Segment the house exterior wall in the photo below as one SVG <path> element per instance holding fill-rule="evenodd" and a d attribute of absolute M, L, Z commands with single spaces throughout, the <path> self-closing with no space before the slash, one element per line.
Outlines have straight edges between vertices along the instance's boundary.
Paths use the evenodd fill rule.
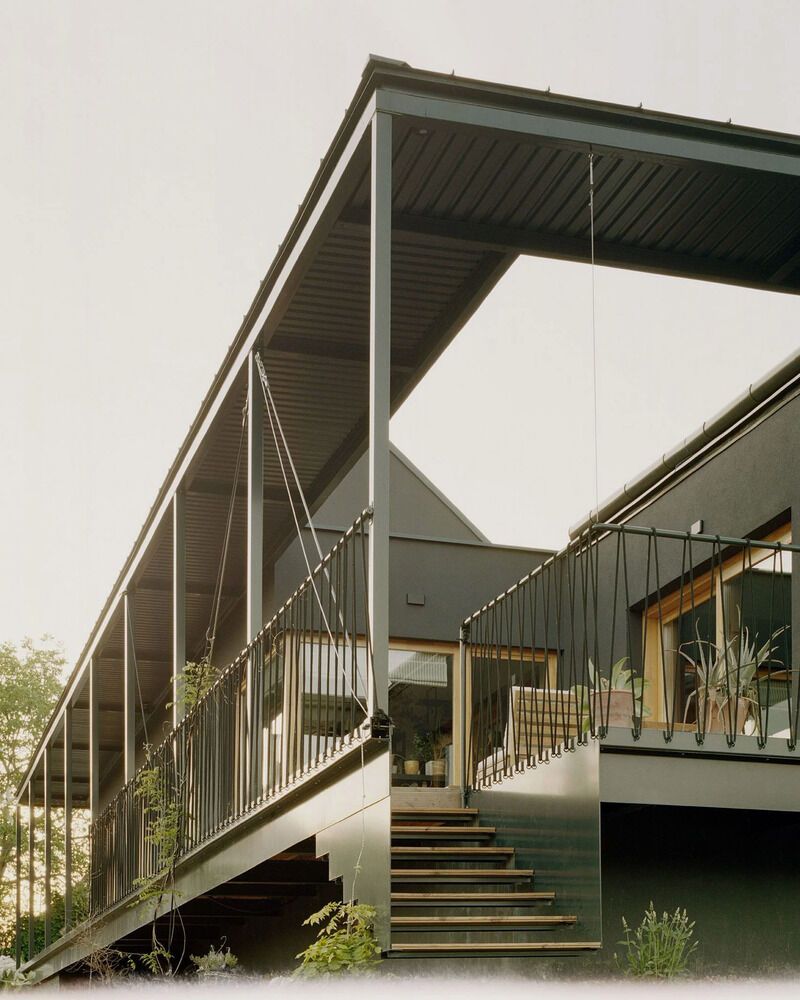
<path fill-rule="evenodd" d="M 394 448 L 391 461 L 390 628 L 392 636 L 457 642 L 460 623 L 471 612 L 551 555 L 549 550 L 493 546 L 459 513 L 455 507 Z M 323 555 L 328 552 L 368 503 L 366 460 L 362 458 L 313 518 Z M 300 543 L 296 538 L 281 555 L 264 583 L 264 622 L 268 621 L 308 574 Z M 246 644 L 244 601 L 237 604 L 220 626 L 216 644 L 215 662 L 221 667 L 232 661 Z M 305 530 L 303 543 L 312 569 L 319 561 L 311 531 Z M 408 604 L 408 597 L 425 596 L 425 605 Z"/>
<path fill-rule="evenodd" d="M 731 751 L 704 757 L 660 753 L 647 753 L 630 741 L 623 754 L 603 745 L 600 764 L 600 792 L 602 803 L 602 878 L 605 945 L 595 960 L 602 966 L 613 967 L 624 918 L 636 925 L 652 899 L 658 912 L 686 907 L 700 945 L 693 963 L 700 973 L 724 975 L 791 972 L 800 967 L 795 899 L 800 891 L 800 865 L 792 848 L 800 832 L 800 754 L 785 754 L 784 762 L 768 760 L 762 751 L 743 761 Z M 800 510 L 800 477 L 796 471 L 800 441 L 800 395 L 794 394 L 744 432 L 682 473 L 630 517 L 633 524 L 686 531 L 701 518 L 704 533 L 746 538 Z M 792 571 L 793 662 L 800 665 L 800 580 L 796 559 Z"/>

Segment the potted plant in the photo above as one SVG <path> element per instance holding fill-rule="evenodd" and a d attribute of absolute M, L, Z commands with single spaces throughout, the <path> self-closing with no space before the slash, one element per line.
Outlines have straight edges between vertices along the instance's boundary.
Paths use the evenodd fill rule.
<path fill-rule="evenodd" d="M 686 721 L 693 698 L 700 731 L 706 733 L 744 734 L 748 719 L 752 716 L 757 727 L 760 722 L 757 711 L 756 672 L 758 668 L 778 661 L 772 658 L 778 647 L 773 641 L 789 627 L 781 625 L 760 647 L 756 646 L 758 636 L 751 642 L 747 627 L 742 628 L 721 646 L 701 638 L 696 624 L 697 639 L 685 644 L 696 647 L 697 653 L 693 656 L 680 647 L 678 653 L 694 667 L 696 674 L 696 687 L 687 699 L 684 717 Z"/>
<path fill-rule="evenodd" d="M 407 758 L 404 765 L 405 774 L 420 774 L 420 764 L 425 764 L 432 759 L 433 754 L 432 747 L 431 734 L 421 731 L 417 731 L 414 736 L 414 751 L 411 757 Z"/>
<path fill-rule="evenodd" d="M 416 733 L 413 741 L 414 749 L 410 755 L 404 759 L 403 766 L 404 774 L 409 775 L 418 775 L 420 772 L 420 765 L 425 759 L 424 755 L 425 747 L 419 733 Z"/>
<path fill-rule="evenodd" d="M 426 745 L 425 752 L 426 758 L 425 773 L 437 779 L 437 783 L 443 783 L 446 775 L 446 766 L 445 749 L 441 741 L 436 738 L 433 732 L 426 733 Z"/>
<path fill-rule="evenodd" d="M 641 718 L 647 717 L 652 713 L 643 703 L 643 692 L 650 684 L 643 676 L 635 675 L 628 665 L 628 657 L 624 656 L 611 665 L 610 676 L 601 675 L 590 658 L 588 662 L 588 673 L 589 685 L 588 692 L 580 686 L 573 688 L 576 698 L 582 709 L 584 731 L 588 730 L 590 725 L 589 712 L 589 691 L 591 695 L 595 725 L 603 725 L 609 727 L 633 728 L 636 708 L 641 704 Z"/>

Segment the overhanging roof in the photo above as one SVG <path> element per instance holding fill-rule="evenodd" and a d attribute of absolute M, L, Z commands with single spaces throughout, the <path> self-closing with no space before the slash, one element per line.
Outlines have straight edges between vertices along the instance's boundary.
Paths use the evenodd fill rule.
<path fill-rule="evenodd" d="M 80 667 L 104 644 L 114 648 L 115 611 L 120 594 L 130 583 L 150 582 L 156 594 L 169 560 L 168 506 L 177 487 L 188 490 L 189 550 L 198 608 L 192 628 L 201 637 L 209 577 L 213 582 L 218 547 L 211 526 L 224 522 L 225 495 L 232 479 L 244 391 L 243 366 L 250 349 L 260 346 L 293 456 L 312 506 L 318 506 L 349 469 L 366 444 L 369 330 L 369 125 L 376 110 L 393 117 L 392 406 L 396 410 L 519 254 L 589 261 L 588 152 L 594 153 L 596 258 L 597 263 L 797 294 L 800 290 L 800 138 L 417 70 L 396 61 L 371 58 L 345 117 L 184 441 L 84 649 L 62 700 L 75 695 Z M 291 537 L 292 524 L 268 431 L 265 448 L 267 550 L 274 556 Z M 155 601 L 149 628 L 154 643 L 168 623 L 168 601 Z M 241 482 L 235 532 L 243 532 L 244 488 Z M 242 559 L 230 563 L 234 590 Z"/>

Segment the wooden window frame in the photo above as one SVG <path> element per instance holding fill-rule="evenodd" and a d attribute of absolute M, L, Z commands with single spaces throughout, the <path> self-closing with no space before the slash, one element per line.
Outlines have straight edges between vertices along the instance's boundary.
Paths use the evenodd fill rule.
<path fill-rule="evenodd" d="M 748 556 L 745 550 L 723 560 L 721 565 L 707 571 L 694 579 L 692 585 L 684 585 L 649 607 L 645 615 L 646 645 L 644 676 L 650 683 L 644 693 L 644 704 L 650 712 L 649 724 L 655 726 L 666 723 L 667 698 L 662 667 L 663 627 L 672 623 L 681 615 L 692 609 L 692 598 L 695 608 L 713 597 L 715 601 L 716 645 L 721 646 L 726 641 L 723 631 L 723 614 L 724 584 L 740 576 L 746 571 L 773 557 L 776 550 L 759 548 L 755 540 Z M 787 544 L 792 543 L 792 523 L 788 522 L 757 541 Z M 676 730 L 684 727 L 683 723 L 673 718 L 673 725 Z M 693 731 L 695 727 L 689 724 L 686 728 Z"/>

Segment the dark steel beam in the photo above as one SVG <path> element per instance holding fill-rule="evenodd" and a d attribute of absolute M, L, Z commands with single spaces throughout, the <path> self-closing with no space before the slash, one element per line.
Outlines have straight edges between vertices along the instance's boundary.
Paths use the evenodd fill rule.
<path fill-rule="evenodd" d="M 544 257 L 575 262 L 587 263 L 590 259 L 589 240 L 532 230 L 519 229 L 422 216 L 394 214 L 393 229 L 412 242 L 422 242 L 442 250 L 455 249 Z M 595 240 L 595 260 L 600 265 L 684 278 L 731 284 L 763 290 L 782 291 L 792 294 L 800 294 L 800 288 L 780 286 L 780 281 L 794 269 L 795 264 L 788 262 L 772 275 L 761 269 L 713 258 L 653 250 L 632 245 Z M 363 231 L 368 225 L 368 213 L 359 210 L 347 213 L 341 225 Z"/>
<path fill-rule="evenodd" d="M 341 360 L 355 362 L 365 365 L 369 362 L 369 343 L 358 344 L 354 343 L 341 343 L 293 334 L 276 334 L 270 341 L 266 352 L 267 356 L 272 353 L 308 358 Z M 391 369 L 409 371 L 413 369 L 414 358 L 411 352 L 402 352 L 393 346 L 391 354 Z"/>

